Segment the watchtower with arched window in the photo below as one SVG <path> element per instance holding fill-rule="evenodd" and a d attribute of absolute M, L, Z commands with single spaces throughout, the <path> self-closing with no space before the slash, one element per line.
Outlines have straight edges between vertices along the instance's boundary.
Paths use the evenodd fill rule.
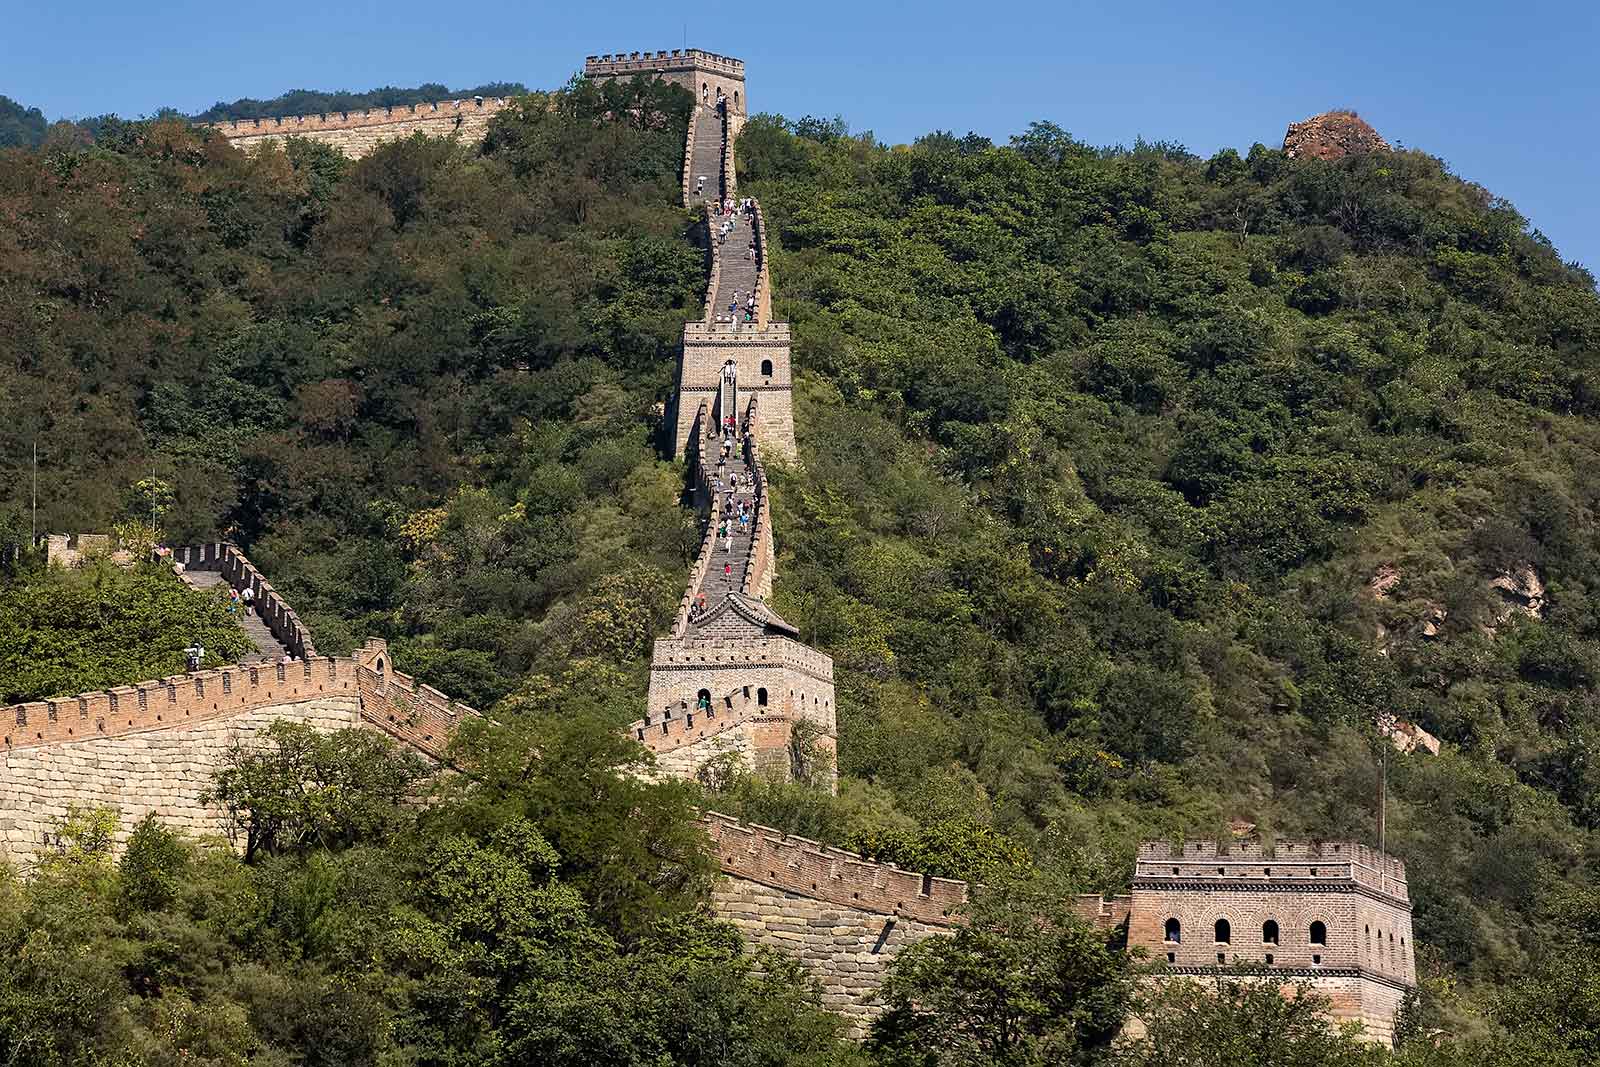
<path fill-rule="evenodd" d="M 1393 1032 L 1395 1014 L 1415 979 L 1410 907 L 1403 862 L 1355 842 L 1280 842 L 1270 849 L 1258 841 L 1217 842 L 1201 841 L 1178 845 L 1150 841 L 1141 846 L 1131 894 L 1128 941 L 1182 974 L 1240 968 L 1243 975 L 1269 970 L 1287 987 L 1304 981 L 1330 997 L 1335 1018 L 1361 1021 L 1370 1038 L 1387 1039 Z"/>
<path fill-rule="evenodd" d="M 597 80 L 616 78 L 655 77 L 688 90 L 699 104 L 708 108 L 716 106 L 719 97 L 723 99 L 729 116 L 741 119 L 746 115 L 744 64 L 742 60 L 697 49 L 673 49 L 667 50 L 595 55 L 587 57 L 584 72 L 586 79 Z"/>

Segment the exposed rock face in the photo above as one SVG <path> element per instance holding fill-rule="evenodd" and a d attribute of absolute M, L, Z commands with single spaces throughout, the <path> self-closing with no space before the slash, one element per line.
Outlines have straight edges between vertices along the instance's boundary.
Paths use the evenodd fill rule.
<path fill-rule="evenodd" d="M 1389 564 L 1384 564 L 1379 567 L 1368 584 L 1369 591 L 1376 600 L 1388 600 L 1388 594 L 1402 581 L 1402 574 L 1397 568 Z"/>
<path fill-rule="evenodd" d="M 1367 123 L 1352 111 L 1337 110 L 1324 113 L 1288 127 L 1282 149 L 1291 158 L 1312 158 L 1335 160 L 1349 155 L 1391 150 L 1391 146 Z"/>
<path fill-rule="evenodd" d="M 1499 595 L 1503 602 L 1501 609 L 1496 613 L 1496 623 L 1503 623 L 1519 612 L 1535 619 L 1541 619 L 1545 606 L 1545 587 L 1532 566 L 1525 564 L 1491 579 L 1490 585 Z"/>

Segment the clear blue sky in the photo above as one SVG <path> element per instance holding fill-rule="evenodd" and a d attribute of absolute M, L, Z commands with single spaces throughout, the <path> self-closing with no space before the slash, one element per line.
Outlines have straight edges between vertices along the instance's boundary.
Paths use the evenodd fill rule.
<path fill-rule="evenodd" d="M 1036 0 L 1013 3 L 841 3 L 831 0 L 754 4 L 415 2 L 224 4 L 194 0 L 85 0 L 61 5 L 7 0 L 0 46 L 0 91 L 55 118 L 111 112 L 133 117 L 169 105 L 188 112 L 242 96 L 270 97 L 290 88 L 358 89 L 436 81 L 455 87 L 511 79 L 539 88 L 559 85 L 592 53 L 690 45 L 746 59 L 751 107 L 789 115 L 843 115 L 853 128 L 899 143 L 935 128 L 978 131 L 1001 141 L 1035 119 L 1053 120 L 1090 144 L 1129 143 L 1137 136 L 1178 141 L 1204 156 L 1223 146 L 1278 145 L 1287 123 L 1335 106 L 1356 107 L 1388 140 L 1443 156 L 1455 172 L 1509 199 L 1554 241 L 1564 258 L 1600 268 L 1600 4 L 1593 0 L 1346 0 L 1342 3 Z"/>

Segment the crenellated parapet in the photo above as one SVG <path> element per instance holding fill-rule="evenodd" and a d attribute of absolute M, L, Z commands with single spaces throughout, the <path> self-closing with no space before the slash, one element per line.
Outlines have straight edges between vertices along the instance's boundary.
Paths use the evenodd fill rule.
<path fill-rule="evenodd" d="M 861 855 L 759 825 L 741 823 L 737 819 L 712 813 L 702 819 L 725 874 L 757 882 L 813 899 L 889 916 L 903 917 L 937 926 L 952 927 L 959 922 L 958 908 L 967 900 L 968 886 L 965 882 L 900 870 L 892 865 L 865 860 Z"/>
<path fill-rule="evenodd" d="M 1223 881 L 1230 884 L 1248 885 L 1254 883 L 1285 884 L 1344 881 L 1404 899 L 1408 893 L 1404 861 L 1353 841 L 1285 841 L 1270 845 L 1257 840 L 1235 842 L 1195 841 L 1177 845 L 1163 841 L 1144 842 L 1140 848 L 1136 863 L 1135 880 Z"/>
<path fill-rule="evenodd" d="M 754 488 L 753 527 L 741 590 L 745 597 L 764 600 L 772 596 L 774 563 L 774 547 L 765 467 L 761 460 L 757 434 L 747 433 L 743 443 L 746 467 L 751 473 Z M 751 397 L 744 416 L 744 426 L 757 426 L 759 422 L 759 395 Z"/>
<path fill-rule="evenodd" d="M 229 586 L 242 594 L 249 590 L 253 599 L 253 609 L 262 619 L 275 639 L 296 658 L 303 659 L 316 656 L 316 652 L 310 632 L 287 602 L 236 545 L 225 541 L 160 551 L 159 558 L 181 564 L 185 571 L 218 572 Z"/>
<path fill-rule="evenodd" d="M 386 643 L 380 639 L 368 639 L 364 648 L 355 653 L 355 675 L 361 702 L 362 719 L 436 761 L 444 761 L 451 738 L 464 722 L 481 717 L 477 710 L 410 676 L 394 670 L 388 658 Z"/>
<path fill-rule="evenodd" d="M 757 315 L 755 324 L 758 328 L 767 326 L 771 322 L 772 316 L 771 304 L 772 298 L 768 251 L 769 247 L 765 219 L 758 202 L 754 202 L 754 225 L 757 261 L 759 270 L 756 286 L 756 305 Z"/>
<path fill-rule="evenodd" d="M 695 70 L 714 72 L 744 79 L 745 66 L 742 60 L 696 49 L 672 49 L 672 50 L 621 52 L 620 53 L 586 56 L 584 72 L 588 77 L 627 76 Z"/>
<path fill-rule="evenodd" d="M 231 141 L 272 136 L 283 137 L 333 131 L 344 131 L 413 122 L 424 119 L 449 121 L 455 117 L 490 116 L 513 103 L 513 97 L 473 97 L 445 101 L 303 115 L 254 118 L 207 124 L 204 128 L 213 129 Z"/>
<path fill-rule="evenodd" d="M 7 749 L 66 744 L 88 739 L 120 736 L 234 715 L 254 708 L 356 693 L 357 683 L 353 660 L 315 657 L 288 663 L 235 666 L 198 671 L 61 698 L 17 704 L 0 709 L 0 743 Z"/>
<path fill-rule="evenodd" d="M 385 143 L 418 134 L 435 137 L 458 137 L 475 144 L 483 139 L 493 118 L 516 101 L 510 97 L 474 97 L 463 99 L 320 114 L 238 120 L 208 125 L 236 147 L 249 148 L 295 136 L 327 145 L 352 158 L 361 158 Z"/>

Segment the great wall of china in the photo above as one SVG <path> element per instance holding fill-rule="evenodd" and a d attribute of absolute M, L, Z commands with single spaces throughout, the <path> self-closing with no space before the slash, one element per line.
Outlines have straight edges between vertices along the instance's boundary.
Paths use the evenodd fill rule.
<path fill-rule="evenodd" d="M 685 325 L 677 393 L 668 419 L 705 532 L 671 631 L 654 645 L 645 711 L 630 732 L 655 754 L 657 773 L 689 776 L 730 753 L 761 773 L 831 782 L 837 739 L 832 660 L 806 644 L 769 604 L 777 568 L 764 456 L 796 461 L 789 327 L 773 320 L 767 225 L 758 203 L 739 208 L 733 149 L 747 112 L 743 62 L 697 50 L 589 56 L 586 77 L 660 77 L 693 93 L 682 186 L 685 207 L 704 212 L 711 262 L 703 317 Z M 0 856 L 26 868 L 73 805 L 113 806 L 119 813 L 118 841 L 147 813 L 193 833 L 218 834 L 242 845 L 220 811 L 199 800 L 228 751 L 277 720 L 381 730 L 437 763 L 457 725 L 477 712 L 394 670 L 380 639 L 349 657 L 319 657 L 306 627 L 245 557 L 230 544 L 174 552 L 187 573 L 252 591 L 260 621 L 290 661 L 242 664 L 0 710 Z M 1406 872 L 1401 862 L 1356 843 L 1148 842 L 1140 847 L 1128 895 L 1077 897 L 1076 912 L 1175 974 L 1204 976 L 1243 964 L 1268 971 L 1284 988 L 1309 983 L 1331 999 L 1334 1019 L 1360 1021 L 1371 1040 L 1389 1041 L 1401 1002 L 1416 982 Z M 955 928 L 970 888 L 710 812 L 703 823 L 722 870 L 712 906 L 750 941 L 796 955 L 821 984 L 825 1001 L 859 1035 L 879 1007 L 875 992 L 887 964 L 905 946 Z M 310 136 L 358 156 L 388 138 L 418 133 L 480 137 L 504 99 L 220 126 L 221 133 L 242 148 L 289 135 Z"/>

